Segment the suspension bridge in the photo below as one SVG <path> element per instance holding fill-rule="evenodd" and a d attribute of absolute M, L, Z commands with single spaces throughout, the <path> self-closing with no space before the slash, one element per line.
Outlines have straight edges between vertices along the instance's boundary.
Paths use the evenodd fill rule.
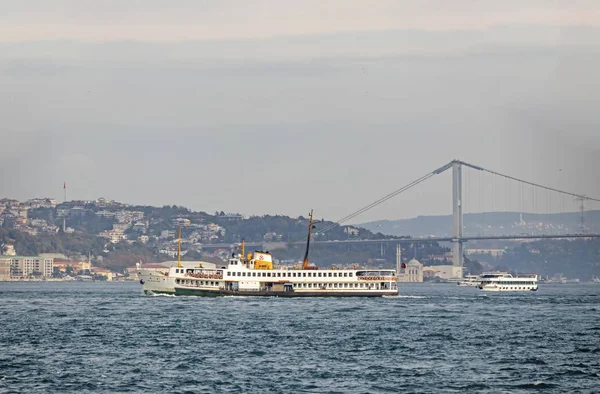
<path fill-rule="evenodd" d="M 600 199 L 547 186 L 521 179 L 458 160 L 453 161 L 427 174 L 360 209 L 342 218 L 319 232 L 324 233 L 353 219 L 360 215 L 434 177 L 450 170 L 452 171 L 452 236 L 440 237 L 409 237 L 367 240 L 314 241 L 315 244 L 364 243 L 391 243 L 408 242 L 412 243 L 436 241 L 441 242 L 452 242 L 453 265 L 462 272 L 464 256 L 463 245 L 467 241 L 490 240 L 559 239 L 590 238 L 600 238 L 600 234 L 587 232 L 585 225 L 585 203 L 599 203 Z M 524 201 L 528 201 L 531 205 L 530 210 L 535 211 L 536 195 L 546 198 L 545 209 L 549 214 L 556 213 L 552 203 L 552 195 L 559 195 L 560 212 L 563 213 L 566 205 L 564 199 L 569 198 L 579 203 L 581 214 L 581 231 L 574 233 L 567 232 L 558 234 L 537 234 L 465 235 L 463 212 L 464 203 L 463 194 L 463 169 L 489 174 L 502 179 L 506 182 L 513 182 L 517 184 L 516 190 L 519 196 L 517 205 L 520 213 L 528 210 Z M 491 198 L 493 210 L 494 201 L 497 196 L 492 182 Z M 486 198 L 480 183 L 480 209 L 482 199 Z M 505 188 L 508 198 L 511 193 L 510 188 Z"/>
<path fill-rule="evenodd" d="M 408 191 L 430 179 L 451 170 L 452 174 L 452 219 L 451 234 L 446 236 L 392 237 L 380 239 L 314 240 L 310 244 L 321 245 L 360 244 L 390 244 L 432 242 L 451 242 L 453 264 L 457 273 L 462 273 L 464 258 L 463 244 L 470 241 L 500 240 L 557 239 L 600 238 L 600 227 L 594 232 L 587 231 L 585 220 L 585 205 L 600 203 L 600 199 L 535 183 L 497 172 L 459 160 L 454 160 L 449 163 L 413 181 L 321 229 L 316 230 L 322 235 L 395 197 Z M 542 215 L 539 211 L 545 211 L 548 216 L 558 213 L 572 213 L 577 210 L 580 215 L 577 232 L 574 228 L 555 228 L 547 223 L 542 229 L 536 229 L 536 234 L 523 233 L 517 234 L 474 234 L 465 232 L 464 214 L 465 200 L 471 199 L 470 193 L 474 187 L 471 178 L 478 178 L 471 173 L 492 175 L 492 180 L 486 185 L 480 178 L 475 187 L 478 191 L 478 211 L 485 215 L 486 203 L 491 204 L 491 213 L 497 212 L 498 202 L 504 198 L 504 212 L 516 212 Z M 271 249 L 288 244 L 304 244 L 304 239 L 292 242 L 258 243 L 247 243 L 248 247 L 256 246 Z M 204 248 L 230 248 L 232 244 L 207 244 Z M 465 186 L 469 193 L 464 194 Z"/>

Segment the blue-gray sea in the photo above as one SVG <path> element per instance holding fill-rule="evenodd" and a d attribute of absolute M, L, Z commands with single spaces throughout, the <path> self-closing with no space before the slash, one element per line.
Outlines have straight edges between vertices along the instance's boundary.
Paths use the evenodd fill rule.
<path fill-rule="evenodd" d="M 215 298 L 143 296 L 137 283 L 5 283 L 0 283 L 0 393 L 107 393 L 128 392 L 151 393 L 282 393 L 473 392 L 508 393 L 529 392 L 560 393 L 600 392 L 600 285 L 541 285 L 537 293 L 494 294 L 447 284 L 402 285 L 399 298 L 362 299 L 340 298 L 285 299 L 271 298 Z"/>

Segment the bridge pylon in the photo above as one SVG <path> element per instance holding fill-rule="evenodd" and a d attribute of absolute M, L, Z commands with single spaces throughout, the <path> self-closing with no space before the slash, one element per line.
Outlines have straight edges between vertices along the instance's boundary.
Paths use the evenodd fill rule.
<path fill-rule="evenodd" d="M 452 162 L 452 175 L 453 183 L 452 187 L 453 191 L 453 231 L 452 248 L 453 256 L 454 276 L 462 278 L 463 274 L 463 221 L 462 198 L 462 163 L 456 160 Z"/>

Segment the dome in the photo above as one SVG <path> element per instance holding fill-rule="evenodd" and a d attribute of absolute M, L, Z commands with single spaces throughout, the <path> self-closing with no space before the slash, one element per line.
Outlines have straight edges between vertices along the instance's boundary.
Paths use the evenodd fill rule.
<path fill-rule="evenodd" d="M 421 263 L 417 260 L 413 258 L 413 259 L 409 261 L 407 265 L 420 265 Z"/>

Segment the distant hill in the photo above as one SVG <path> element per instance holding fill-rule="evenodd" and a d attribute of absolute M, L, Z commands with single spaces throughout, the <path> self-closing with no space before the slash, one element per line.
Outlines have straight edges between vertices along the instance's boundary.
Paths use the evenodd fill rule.
<path fill-rule="evenodd" d="M 517 235 L 526 233 L 531 235 L 542 234 L 550 234 L 581 233 L 581 214 L 577 212 L 550 214 L 538 214 L 511 212 L 496 212 L 490 213 L 465 214 L 463 218 L 465 227 L 465 235 Z M 434 236 L 439 237 L 452 235 L 452 215 L 442 216 L 420 216 L 410 219 L 376 221 L 359 224 L 357 226 L 370 230 L 371 232 L 397 236 L 407 235 L 414 236 Z M 586 211 L 584 215 L 584 221 L 587 231 L 591 232 L 600 233 L 600 210 Z"/>

